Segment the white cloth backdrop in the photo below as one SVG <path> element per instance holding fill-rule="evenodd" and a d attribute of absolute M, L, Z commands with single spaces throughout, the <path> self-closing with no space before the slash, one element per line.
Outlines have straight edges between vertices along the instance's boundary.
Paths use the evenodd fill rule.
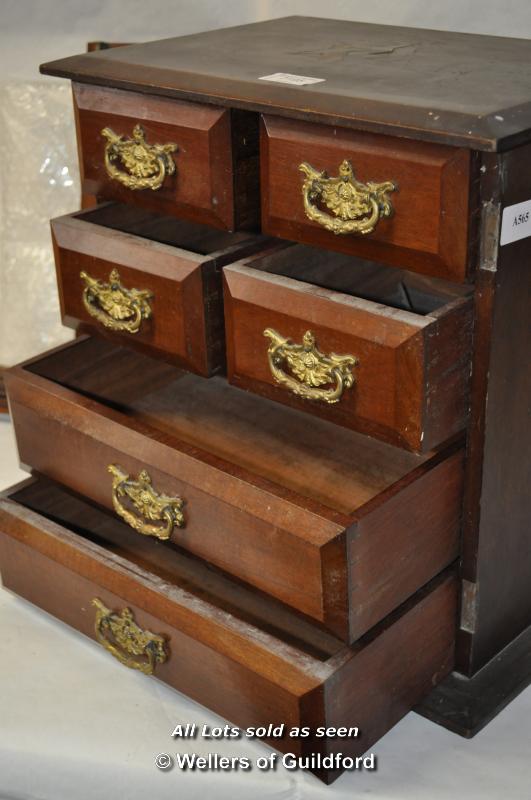
<path fill-rule="evenodd" d="M 7 592 L 0 589 L 0 800 L 87 800 L 197 798 L 354 798 L 370 796 L 378 800 L 446 800 L 461 796 L 473 800 L 530 800 L 531 788 L 529 753 L 531 694 L 529 689 L 472 742 L 466 742 L 411 713 L 375 747 L 380 767 L 376 773 L 347 774 L 328 789 L 311 777 L 280 770 L 276 773 L 161 773 L 153 766 L 157 752 L 205 752 L 254 757 L 268 749 L 246 741 L 220 742 L 213 748 L 198 740 L 177 746 L 168 733 L 181 722 L 216 723 L 212 714 L 156 681 L 124 669 L 99 648 Z M 301 14 L 514 36 L 531 37 L 531 6 L 527 0 L 482 0 L 427 3 L 416 0 L 360 2 L 303 0 L 184 0 L 68 0 L 0 0 L 0 364 L 9 364 L 59 342 L 71 335 L 60 327 L 47 218 L 78 208 L 78 190 L 70 95 L 66 84 L 37 76 L 38 63 L 84 50 L 87 40 L 142 41 L 291 14 Z M 6 419 L 0 422 L 0 489 L 19 479 L 11 429 Z"/>
<path fill-rule="evenodd" d="M 71 333 L 61 326 L 48 218 L 77 209 L 79 205 L 79 185 L 70 89 L 68 83 L 12 80 L 0 83 L 0 366 L 7 366 L 53 346 L 70 337 Z"/>

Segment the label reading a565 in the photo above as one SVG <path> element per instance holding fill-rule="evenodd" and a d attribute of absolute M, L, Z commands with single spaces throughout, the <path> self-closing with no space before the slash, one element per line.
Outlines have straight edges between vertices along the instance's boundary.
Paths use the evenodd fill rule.
<path fill-rule="evenodd" d="M 531 236 L 531 199 L 514 205 L 508 206 L 503 210 L 500 240 L 500 245 L 508 244 L 522 239 Z"/>

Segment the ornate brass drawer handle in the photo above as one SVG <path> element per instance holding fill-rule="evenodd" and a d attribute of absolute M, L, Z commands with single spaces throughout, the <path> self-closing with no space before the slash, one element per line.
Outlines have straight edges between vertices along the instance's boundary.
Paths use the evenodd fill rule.
<path fill-rule="evenodd" d="M 117 659 L 127 667 L 138 670 L 147 675 L 153 674 L 157 663 L 164 663 L 168 657 L 166 641 L 162 636 L 154 634 L 148 630 L 143 630 L 135 622 L 131 611 L 128 607 L 119 612 L 114 612 L 107 608 L 98 598 L 93 598 L 92 605 L 96 607 L 95 631 L 98 642 Z"/>
<path fill-rule="evenodd" d="M 84 306 L 88 313 L 105 327 L 114 331 L 127 332 L 134 334 L 139 331 L 143 320 L 151 318 L 152 310 L 149 301 L 153 298 L 153 294 L 147 290 L 127 289 L 120 283 L 120 276 L 117 270 L 113 269 L 110 274 L 109 283 L 93 278 L 84 271 L 79 274 L 85 284 L 82 297 Z"/>
<path fill-rule="evenodd" d="M 269 367 L 276 382 L 287 388 L 294 394 L 307 399 L 323 401 L 332 404 L 340 400 L 344 390 L 353 387 L 355 379 L 351 369 L 359 362 L 356 357 L 349 355 L 323 354 L 317 349 L 315 335 L 310 331 L 305 332 L 302 344 L 295 344 L 269 327 L 263 334 L 270 339 L 268 354 Z M 288 374 L 283 370 L 287 366 L 293 375 Z M 321 388 L 331 384 L 331 388 Z"/>
<path fill-rule="evenodd" d="M 132 478 L 117 465 L 112 464 L 108 466 L 109 473 L 113 476 L 112 485 L 112 496 L 113 506 L 118 515 L 132 528 L 143 535 L 156 537 L 161 540 L 167 540 L 170 536 L 174 527 L 184 527 L 185 523 L 183 511 L 184 501 L 178 497 L 171 497 L 164 494 L 159 494 L 153 489 L 151 477 L 146 470 L 142 470 L 136 480 Z M 122 503 L 126 500 L 139 512 L 139 517 Z"/>
<path fill-rule="evenodd" d="M 397 190 L 396 185 L 390 181 L 379 183 L 369 182 L 365 184 L 355 179 L 352 165 L 345 159 L 339 167 L 339 176 L 331 179 L 325 171 L 319 172 L 307 163 L 301 163 L 298 169 L 306 175 L 302 188 L 305 213 L 307 217 L 335 234 L 348 234 L 352 233 L 367 234 L 372 232 L 381 218 L 390 217 L 394 211 L 388 193 Z M 318 207 L 319 203 L 325 205 L 334 216 L 329 215 Z"/>
<path fill-rule="evenodd" d="M 107 127 L 101 130 L 101 134 L 107 141 L 105 148 L 105 168 L 109 177 L 132 190 L 150 189 L 155 191 L 161 188 L 166 177 L 174 174 L 176 169 L 175 164 L 171 154 L 179 148 L 173 143 L 151 145 L 146 142 L 143 128 L 138 124 L 134 126 L 132 138 L 128 138 L 117 134 Z"/>

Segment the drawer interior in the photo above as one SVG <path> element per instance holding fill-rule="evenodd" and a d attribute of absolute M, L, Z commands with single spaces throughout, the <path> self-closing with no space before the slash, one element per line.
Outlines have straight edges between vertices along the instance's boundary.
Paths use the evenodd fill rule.
<path fill-rule="evenodd" d="M 270 274 L 279 275 L 345 294 L 358 297 L 394 308 L 411 312 L 423 316 L 432 314 L 457 298 L 464 297 L 471 293 L 471 287 L 456 285 L 441 279 L 429 277 L 351 256 L 302 245 L 293 245 L 247 261 L 245 265 Z"/>
<path fill-rule="evenodd" d="M 25 369 L 109 406 L 151 427 L 179 445 L 179 441 L 224 460 L 228 466 L 234 464 L 248 472 L 251 481 L 257 475 L 336 511 L 349 515 L 427 460 L 431 454 L 417 455 L 351 431 L 342 429 L 325 420 L 309 418 L 305 413 L 247 393 L 229 385 L 221 377 L 205 380 L 135 352 L 95 338 L 85 338 L 27 365 Z"/>
<path fill-rule="evenodd" d="M 39 478 L 20 488 L 16 487 L 9 497 L 13 501 L 60 525 L 83 539 L 98 545 L 126 560 L 134 570 L 135 566 L 150 573 L 164 583 L 181 588 L 190 594 L 259 629 L 319 660 L 324 661 L 344 649 L 344 644 L 333 636 L 313 626 L 270 597 L 241 585 L 204 561 L 184 552 L 173 544 L 143 537 L 132 531 L 116 517 L 44 478 Z"/>
<path fill-rule="evenodd" d="M 256 237 L 248 232 L 229 233 L 203 224 L 189 222 L 119 203 L 108 203 L 75 215 L 78 219 L 107 228 L 120 231 L 202 255 L 210 256 Z"/>

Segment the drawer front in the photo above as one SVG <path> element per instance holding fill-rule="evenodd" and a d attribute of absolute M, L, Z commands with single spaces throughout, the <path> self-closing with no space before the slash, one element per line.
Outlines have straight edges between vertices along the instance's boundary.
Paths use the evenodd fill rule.
<path fill-rule="evenodd" d="M 238 626 L 223 609 L 213 607 L 180 587 L 163 583 L 157 576 L 91 543 L 36 513 L 8 500 L 0 500 L 0 567 L 3 585 L 94 640 L 127 666 L 152 674 L 234 722 L 243 720 L 247 725 L 275 723 L 300 724 L 302 695 L 322 682 L 298 668 L 293 654 L 283 657 L 281 643 L 264 633 L 264 646 L 258 640 L 258 632 L 243 622 Z M 138 646 L 136 655 L 130 653 L 123 637 L 112 635 L 101 606 L 112 613 L 116 630 L 126 608 L 132 610 L 134 628 L 130 637 Z"/>
<path fill-rule="evenodd" d="M 73 407 L 66 398 L 36 390 L 40 400 L 33 404 L 28 394 L 29 386 L 11 385 L 9 396 L 21 461 L 106 508 L 119 514 L 132 506 L 114 487 L 114 476 L 108 470 L 113 464 L 136 482 L 147 470 L 155 493 L 176 500 L 176 514 L 182 500 L 182 520 L 176 519 L 169 536 L 172 542 L 284 602 L 346 635 L 346 558 L 344 534 L 345 524 L 326 518 L 325 511 L 315 513 L 277 496 L 266 486 L 259 487 L 245 484 L 238 475 L 231 475 L 228 465 L 202 462 L 192 448 L 168 446 L 152 437 L 148 429 L 139 430 L 124 417 L 112 420 L 101 407 L 102 414 L 90 412 L 81 398 L 72 397 Z M 146 531 L 149 521 L 133 505 L 132 512 L 138 521 L 139 536 Z M 132 517 L 128 517 L 129 524 L 136 524 Z M 54 444 L 53 454 L 49 445 L 52 440 Z"/>
<path fill-rule="evenodd" d="M 297 646 L 267 631 L 259 622 L 244 622 L 245 606 L 230 614 L 220 602 L 194 594 L 195 589 L 160 580 L 158 575 L 72 532 L 60 511 L 53 522 L 20 502 L 21 493 L 27 503 L 27 489 L 0 500 L 0 566 L 5 586 L 89 637 L 126 666 L 152 674 L 244 729 L 251 726 L 285 725 L 288 731 L 293 726 L 309 726 L 313 733 L 308 739 L 285 736 L 268 740 L 276 749 L 302 755 L 335 753 L 339 742 L 312 736 L 318 726 L 347 724 L 360 727 L 360 737 L 340 741 L 342 752 L 354 757 L 362 754 L 429 692 L 453 668 L 457 583 L 451 575 L 436 581 L 356 648 L 349 649 L 339 643 L 318 654 L 311 654 L 302 642 Z M 313 769 L 323 781 L 332 782 L 342 770 Z"/>
<path fill-rule="evenodd" d="M 466 280 L 468 253 L 470 153 L 466 150 L 266 116 L 262 122 L 261 136 L 262 200 L 262 227 L 265 232 L 286 239 L 303 242 L 459 282 Z"/>
<path fill-rule="evenodd" d="M 427 452 L 464 429 L 468 410 L 472 317 L 472 305 L 468 298 L 457 298 L 432 314 L 423 316 L 314 286 L 305 282 L 253 269 L 253 259 L 224 268 L 224 281 L 228 380 L 234 384 L 338 424 L 417 452 Z"/>
<path fill-rule="evenodd" d="M 95 401 L 93 394 L 87 398 L 21 368 L 7 375 L 10 404 L 21 461 L 117 515 L 139 534 L 155 540 L 166 539 L 299 611 L 347 642 L 357 639 L 457 557 L 459 537 L 464 455 L 459 451 L 400 466 L 375 494 L 364 488 L 387 469 L 388 451 L 369 456 L 363 453 L 363 437 L 349 445 L 349 449 L 362 448 L 356 459 L 358 476 L 351 482 L 361 496 L 351 498 L 351 513 L 343 513 L 314 499 L 204 450 L 208 441 L 220 439 L 211 421 L 207 439 L 195 447 Z M 212 420 L 212 409 L 198 399 L 179 396 L 171 390 L 172 403 L 186 416 L 199 404 L 199 419 Z M 317 458 L 308 452 L 303 471 L 311 481 L 313 471 L 334 477 L 325 453 Z M 269 414 L 268 427 L 275 424 L 288 435 L 295 422 L 286 422 L 256 404 L 265 402 L 243 395 L 260 414 Z M 278 458 L 297 459 L 297 451 L 286 442 Z M 266 453 L 258 435 L 241 446 Z M 326 447 L 335 447 L 326 430 L 313 432 Z M 134 366 L 123 362 L 124 374 L 130 374 Z M 220 390 L 218 404 L 228 407 Z M 250 412 L 240 405 L 238 413 L 245 415 Z M 307 431 L 304 419 L 295 423 Z M 282 407 L 270 404 L 276 410 L 285 416 Z"/>
<path fill-rule="evenodd" d="M 142 217 L 135 209 L 131 214 L 128 208 L 108 206 L 88 213 L 70 215 L 52 220 L 51 225 L 62 317 L 65 324 L 76 329 L 82 325 L 98 333 L 206 376 L 218 371 L 224 366 L 224 339 L 221 291 L 221 265 L 261 246 L 260 238 L 245 234 L 220 234 L 225 240 L 222 250 L 205 255 L 99 224 L 98 220 L 129 222 L 127 227 L 141 229 Z M 204 240 L 212 236 L 212 229 L 172 220 L 182 230 L 181 239 L 201 236 L 196 229 L 204 229 Z"/>
<path fill-rule="evenodd" d="M 244 122 L 232 127 L 230 110 L 210 106 L 139 94 L 133 92 L 74 84 L 74 100 L 83 194 L 87 205 L 91 198 L 117 200 L 163 213 L 229 230 L 257 225 L 258 187 L 257 134 L 251 130 L 250 115 L 244 115 Z"/>

